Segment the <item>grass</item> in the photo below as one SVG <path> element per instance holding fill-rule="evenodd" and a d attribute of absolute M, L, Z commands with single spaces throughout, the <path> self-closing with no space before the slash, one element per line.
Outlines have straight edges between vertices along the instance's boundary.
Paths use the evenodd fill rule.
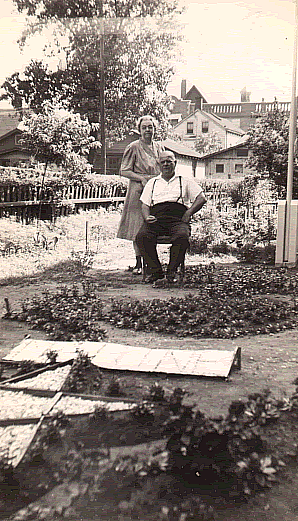
<path fill-rule="evenodd" d="M 65 263 L 65 270 L 70 268 L 68 261 L 73 262 L 76 253 L 88 250 L 93 253 L 93 267 L 110 270 L 117 269 L 127 269 L 129 265 L 134 265 L 135 259 L 131 241 L 117 239 L 116 235 L 121 214 L 121 207 L 117 210 L 107 210 L 103 208 L 96 210 L 82 211 L 76 214 L 58 218 L 54 224 L 43 221 L 37 224 L 24 225 L 12 218 L 1 218 L 0 248 L 2 252 L 11 242 L 13 251 L 9 251 L 5 254 L 0 255 L 0 284 L 6 284 L 15 278 L 32 276 L 58 266 L 62 268 Z M 47 238 L 48 244 L 56 236 L 58 240 L 55 250 L 50 244 L 47 250 L 33 241 L 37 230 Z M 206 255 L 187 255 L 186 265 L 209 264 L 213 259 Z M 169 246 L 160 244 L 159 249 L 161 261 L 167 264 Z M 221 262 L 236 262 L 235 256 L 227 255 L 221 255 L 216 257 Z M 19 251 L 14 253 L 14 247 Z"/>

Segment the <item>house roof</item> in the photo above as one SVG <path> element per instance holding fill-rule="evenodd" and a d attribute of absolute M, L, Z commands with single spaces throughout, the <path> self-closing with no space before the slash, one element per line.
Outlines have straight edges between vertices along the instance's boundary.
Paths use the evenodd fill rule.
<path fill-rule="evenodd" d="M 194 101 L 196 99 L 193 97 L 197 97 L 202 98 L 203 103 L 207 103 L 207 101 L 194 84 L 186 94 L 184 98 L 186 100 L 190 100 Z"/>
<path fill-rule="evenodd" d="M 200 113 L 205 117 L 212 120 L 214 122 L 229 132 L 241 136 L 245 134 L 245 130 L 244 132 L 240 127 L 238 127 L 232 123 L 227 119 L 222 118 L 212 113 L 199 109 L 196 110 L 196 111 L 191 114 L 187 116 L 176 125 L 172 128 L 174 129 L 181 125 L 181 124 L 189 119 L 189 118 L 194 116 L 195 114 Z"/>
<path fill-rule="evenodd" d="M 18 127 L 15 127 L 15 128 L 10 131 L 9 131 L 2 135 L 0 135 L 0 141 L 1 141 L 12 135 L 19 133 L 22 133 L 22 129 Z"/>
<path fill-rule="evenodd" d="M 240 148 L 248 144 L 249 137 L 246 135 L 242 137 L 242 138 L 237 144 L 230 146 L 215 152 L 200 156 L 200 159 L 203 160 L 215 157 L 234 149 Z"/>
<path fill-rule="evenodd" d="M 0 109 L 0 137 L 15 129 L 18 125 L 20 122 L 20 116 L 16 111 L 15 109 Z"/>
<path fill-rule="evenodd" d="M 201 155 L 196 151 L 189 147 L 185 146 L 185 145 L 171 139 L 167 139 L 163 141 L 163 146 L 164 144 L 165 148 L 179 155 L 185 156 L 196 159 L 201 158 Z"/>

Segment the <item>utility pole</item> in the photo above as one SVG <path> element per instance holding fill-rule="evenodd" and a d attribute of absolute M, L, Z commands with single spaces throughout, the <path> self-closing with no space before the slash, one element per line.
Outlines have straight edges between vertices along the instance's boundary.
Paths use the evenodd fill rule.
<path fill-rule="evenodd" d="M 285 237 L 284 258 L 284 262 L 288 261 L 289 241 L 291 211 L 291 207 L 293 188 L 294 155 L 296 135 L 297 117 L 297 101 L 296 97 L 297 57 L 298 31 L 298 0 L 295 0 L 295 29 L 294 46 L 293 61 L 292 84 L 292 91 L 290 115 L 289 134 L 288 164 L 287 175 L 287 184 L 286 207 L 286 224 Z"/>
<path fill-rule="evenodd" d="M 106 175 L 106 146 L 105 125 L 105 98 L 104 100 L 105 92 L 105 86 L 104 63 L 104 30 L 100 37 L 100 132 L 101 150 L 101 165 L 102 173 Z"/>
<path fill-rule="evenodd" d="M 279 205 L 278 224 L 276 247 L 276 259 L 275 264 L 279 266 L 291 266 L 296 264 L 297 246 L 298 208 L 297 201 L 292 201 L 295 146 L 297 119 L 297 99 L 296 95 L 297 73 L 297 58 L 298 36 L 298 0 L 294 0 L 295 4 L 295 22 L 294 45 L 293 60 L 292 83 L 292 91 L 289 128 L 288 168 L 287 169 L 287 186 L 286 201 L 280 201 Z"/>

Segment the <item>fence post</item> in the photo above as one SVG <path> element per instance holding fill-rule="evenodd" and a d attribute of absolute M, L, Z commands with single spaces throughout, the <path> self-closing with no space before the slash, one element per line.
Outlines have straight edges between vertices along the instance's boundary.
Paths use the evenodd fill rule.
<path fill-rule="evenodd" d="M 85 226 L 85 248 L 87 252 L 88 250 L 88 221 L 86 221 Z"/>

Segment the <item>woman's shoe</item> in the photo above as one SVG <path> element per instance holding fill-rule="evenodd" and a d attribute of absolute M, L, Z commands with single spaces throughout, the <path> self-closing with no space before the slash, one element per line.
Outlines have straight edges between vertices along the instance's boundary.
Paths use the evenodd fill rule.
<path fill-rule="evenodd" d="M 142 267 L 140 267 L 136 265 L 136 266 L 133 267 L 131 266 L 128 267 L 128 271 L 138 275 L 142 274 Z"/>

